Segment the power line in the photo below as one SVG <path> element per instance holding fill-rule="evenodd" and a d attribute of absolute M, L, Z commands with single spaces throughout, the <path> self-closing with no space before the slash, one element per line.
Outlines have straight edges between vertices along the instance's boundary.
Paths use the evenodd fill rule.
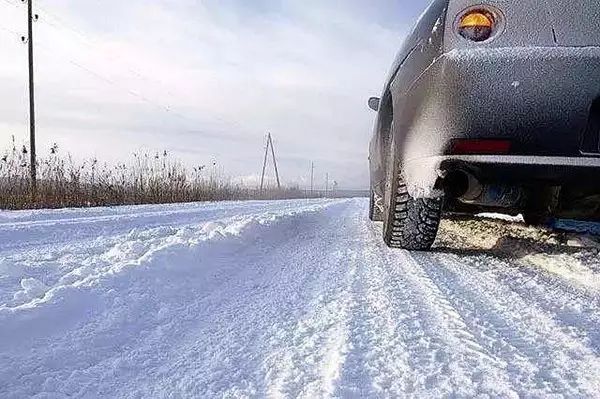
<path fill-rule="evenodd" d="M 69 24 L 62 18 L 51 12 L 46 8 L 40 6 L 36 6 L 41 10 L 49 17 L 55 21 L 53 23 L 46 18 L 40 18 L 41 22 L 45 23 L 58 30 L 67 30 L 76 35 L 79 41 L 90 47 L 100 46 L 97 40 L 91 38 L 79 29 Z M 124 69 L 128 72 L 143 80 L 159 84 L 166 93 L 172 97 L 176 95 L 170 91 L 162 80 L 150 78 L 138 70 L 124 65 Z M 115 60 L 115 57 L 111 58 Z"/>
<path fill-rule="evenodd" d="M 40 21 L 57 30 L 68 31 L 76 35 L 79 41 L 88 47 L 95 47 L 100 44 L 95 40 L 90 38 L 78 29 L 68 25 L 61 19 L 51 14 L 45 9 L 39 8 L 48 15 L 50 15 L 54 22 L 44 17 L 43 13 L 40 17 Z M 175 96 L 171 91 L 166 88 L 164 82 L 157 79 L 152 79 L 135 69 L 125 66 L 123 69 L 139 78 L 152 83 L 157 83 L 164 89 L 166 93 L 173 97 Z M 112 57 L 113 61 L 116 57 Z"/>
<path fill-rule="evenodd" d="M 66 29 L 74 33 L 84 40 L 94 45 L 94 41 L 91 39 L 79 29 L 68 25 L 63 19 L 59 17 L 55 14 L 44 7 L 37 5 L 36 8 L 40 9 L 45 15 L 43 16 L 49 16 L 57 22 L 55 23 L 51 23 L 47 20 L 43 20 L 43 22 L 47 23 L 52 26 L 59 29 L 61 25 L 63 29 Z"/>
<path fill-rule="evenodd" d="M 126 91 L 129 94 L 140 99 L 145 102 L 150 104 L 178 117 L 191 121 L 191 119 L 173 110 L 173 107 L 159 103 L 129 88 L 124 88 L 116 83 L 115 81 L 106 77 L 89 67 L 84 66 L 80 63 L 66 57 L 67 61 L 79 68 L 86 71 L 107 83 Z M 38 7 L 53 18 L 55 22 L 52 22 L 44 18 L 40 18 L 40 21 L 58 30 L 67 30 L 76 34 L 82 43 L 89 47 L 94 47 L 100 45 L 97 41 L 90 38 L 81 31 L 66 24 L 62 19 L 47 11 L 45 8 Z M 157 84 L 168 94 L 172 97 L 177 96 L 168 89 L 163 81 L 149 78 L 137 70 L 124 66 L 124 69 L 128 72 L 143 80 Z M 229 120 L 216 116 L 210 118 L 226 124 L 235 126 L 239 128 L 244 128 L 241 124 L 234 120 Z"/>
<path fill-rule="evenodd" d="M 126 92 L 130 95 L 139 99 L 170 114 L 183 119 L 191 121 L 191 119 L 179 113 L 174 111 L 168 106 L 158 103 L 131 89 L 120 86 L 117 82 L 86 66 L 70 58 L 63 55 L 61 57 L 71 64 L 108 84 L 118 88 Z M 32 64 L 32 55 L 31 53 L 33 49 L 32 30 L 28 30 L 28 37 L 30 56 L 30 64 Z M 37 21 L 37 14 L 34 18 L 33 12 L 28 5 L 28 13 L 31 23 L 35 17 Z M 18 35 L 19 33 L 8 28 L 0 26 L 2 29 Z M 2 0 L 10 5 L 18 8 L 18 6 L 6 0 Z M 30 67 L 30 76 L 32 75 L 33 69 L 33 64 Z M 35 150 L 31 150 L 32 157 L 35 157 Z M 42 52 L 51 53 L 42 48 L 41 47 Z M 48 21 L 43 21 L 48 24 L 51 25 Z M 53 50 L 52 55 L 56 54 Z M 30 97 L 34 94 L 30 93 Z M 32 173 L 32 180 L 33 178 L 33 172 Z M 30 80 L 30 86 L 32 83 Z"/>
<path fill-rule="evenodd" d="M 137 98 L 166 112 L 186 120 L 192 120 L 185 116 L 172 110 L 172 107 L 158 103 L 139 93 L 129 88 L 122 87 L 113 80 L 90 68 L 85 66 L 78 62 L 68 57 L 64 57 L 69 63 L 99 79 L 111 85 L 120 89 Z M 89 47 L 95 46 L 98 43 L 89 38 L 80 30 L 65 23 L 63 19 L 57 16 L 43 7 L 36 5 L 36 7 L 44 12 L 39 20 L 40 21 L 58 30 L 65 29 L 75 34 Z M 140 73 L 132 69 L 127 70 L 142 79 L 143 79 L 164 85 L 155 79 L 154 81 L 144 76 Z M 6 3 L 17 8 L 19 7 L 8 0 L 2 0 Z M 47 15 L 56 22 L 53 22 L 45 18 L 43 18 Z M 172 93 L 168 92 L 170 95 L 174 96 Z M 11 32 L 17 34 L 19 32 Z"/>
<path fill-rule="evenodd" d="M 175 116 L 191 121 L 191 119 L 177 112 L 173 111 L 169 106 L 157 103 L 131 89 L 121 86 L 113 80 L 97 72 L 92 69 L 81 64 L 71 59 L 66 59 L 69 63 L 86 72 L 100 80 L 127 93 L 132 96 L 137 98 L 144 102 L 162 110 Z"/>
<path fill-rule="evenodd" d="M 125 92 L 130 95 L 171 115 L 187 121 L 194 122 L 194 120 L 173 109 L 173 107 L 154 100 L 131 88 L 122 86 L 116 81 L 99 72 L 93 68 L 85 65 L 62 53 L 60 58 L 98 79 Z M 87 46 L 92 48 L 101 44 L 90 38 L 80 30 L 69 25 L 64 20 L 48 10 L 44 7 L 34 6 L 43 11 L 40 21 L 55 29 L 66 33 L 68 32 L 76 35 L 77 39 Z M 175 95 L 165 88 L 164 82 L 155 79 L 151 79 L 134 69 L 123 66 L 125 70 L 141 79 L 158 84 L 171 96 L 175 98 Z M 211 116 L 210 119 L 216 120 L 227 125 L 235 126 L 241 129 L 245 129 L 240 123 L 235 120 L 227 120 L 218 116 Z M 51 51 L 46 51 L 38 42 L 35 47 L 45 53 L 51 53 L 56 56 L 55 48 Z M 0 26 L 2 29 L 17 35 L 22 36 L 18 32 Z M 18 9 L 18 5 L 6 0 L 2 1 Z"/>
<path fill-rule="evenodd" d="M 45 18 L 40 18 L 41 22 L 45 23 L 58 30 L 62 29 L 67 30 L 75 34 L 81 42 L 90 47 L 98 46 L 97 40 L 91 38 L 80 30 L 67 23 L 55 14 L 40 6 L 37 7 L 46 14 L 42 16 L 48 16 L 56 22 L 52 22 Z M 160 84 L 164 86 L 164 82 L 156 79 L 152 79 L 144 75 L 137 70 L 126 66 L 127 71 L 142 79 Z M 169 92 L 167 88 L 167 94 L 173 95 L 173 93 Z"/>

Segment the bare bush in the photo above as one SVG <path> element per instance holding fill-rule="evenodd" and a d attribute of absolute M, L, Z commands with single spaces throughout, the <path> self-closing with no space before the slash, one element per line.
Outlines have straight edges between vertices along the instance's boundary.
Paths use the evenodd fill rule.
<path fill-rule="evenodd" d="M 165 151 L 156 154 L 140 153 L 134 154 L 129 162 L 112 165 L 93 159 L 82 162 L 75 162 L 70 155 L 61 153 L 57 145 L 52 146 L 50 153 L 38 158 L 37 166 L 38 172 L 37 195 L 33 196 L 31 192 L 31 183 L 29 173 L 29 156 L 27 147 L 16 144 L 13 136 L 11 148 L 0 158 L 0 209 L 56 208 L 171 203 L 203 201 L 298 198 L 303 196 L 303 192 L 296 188 L 257 190 L 232 183 L 213 174 L 209 174 L 203 164 L 189 169 Z"/>

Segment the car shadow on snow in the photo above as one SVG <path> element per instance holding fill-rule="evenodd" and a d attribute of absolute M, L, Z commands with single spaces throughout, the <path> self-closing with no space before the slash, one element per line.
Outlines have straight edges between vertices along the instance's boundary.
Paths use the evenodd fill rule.
<path fill-rule="evenodd" d="M 591 247 L 582 247 L 570 246 L 566 244 L 551 244 L 538 242 L 534 239 L 528 239 L 516 237 L 504 237 L 499 239 L 493 247 L 489 248 L 473 248 L 442 246 L 434 246 L 430 252 L 458 255 L 463 256 L 493 256 L 499 258 L 512 260 L 515 259 L 520 259 L 528 255 L 542 253 L 549 255 L 570 254 L 574 254 L 582 252 L 582 250 L 597 250 L 597 248 Z"/>
<path fill-rule="evenodd" d="M 452 217 L 443 220 L 436 244 L 432 249 L 432 253 L 441 253 L 465 256 L 491 256 L 509 260 L 520 259 L 533 254 L 556 255 L 570 255 L 584 253 L 597 256 L 600 251 L 600 237 L 591 235 L 597 232 L 593 230 L 584 230 L 578 233 L 561 229 L 530 227 L 522 223 L 503 220 L 483 218 L 472 219 Z"/>

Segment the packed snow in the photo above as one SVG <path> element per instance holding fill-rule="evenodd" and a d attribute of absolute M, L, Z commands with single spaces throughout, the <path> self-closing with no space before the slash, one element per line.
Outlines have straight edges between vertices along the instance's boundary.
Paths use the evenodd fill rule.
<path fill-rule="evenodd" d="M 428 254 L 386 249 L 381 239 L 381 226 L 366 221 L 367 200 L 355 199 L 170 205 L 48 211 L 0 212 L 0 398 L 134 398 L 357 397 L 600 397 L 600 245 L 596 236 L 527 227 L 517 219 L 479 218 L 444 220 L 436 247 Z"/>

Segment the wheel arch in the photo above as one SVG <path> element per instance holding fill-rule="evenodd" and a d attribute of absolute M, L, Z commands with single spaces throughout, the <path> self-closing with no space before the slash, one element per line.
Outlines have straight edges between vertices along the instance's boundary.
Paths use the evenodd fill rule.
<path fill-rule="evenodd" d="M 394 118 L 394 112 L 393 97 L 391 91 L 387 90 L 382 98 L 380 112 L 378 130 L 379 137 L 380 153 L 385 158 L 390 145 L 392 133 L 392 126 Z"/>

